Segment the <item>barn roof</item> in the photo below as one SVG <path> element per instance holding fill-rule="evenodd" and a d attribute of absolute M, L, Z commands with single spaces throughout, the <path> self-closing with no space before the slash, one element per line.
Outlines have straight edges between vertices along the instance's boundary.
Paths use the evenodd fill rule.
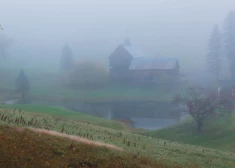
<path fill-rule="evenodd" d="M 131 70 L 157 70 L 164 69 L 162 70 L 170 69 L 179 68 L 179 64 L 177 59 L 175 58 L 165 58 L 147 57 L 139 57 L 137 58 L 133 58 L 131 64 L 129 68 Z"/>
<path fill-rule="evenodd" d="M 122 44 L 123 48 L 134 58 L 139 57 L 144 57 L 147 55 L 144 53 L 139 49 L 131 45 Z"/>

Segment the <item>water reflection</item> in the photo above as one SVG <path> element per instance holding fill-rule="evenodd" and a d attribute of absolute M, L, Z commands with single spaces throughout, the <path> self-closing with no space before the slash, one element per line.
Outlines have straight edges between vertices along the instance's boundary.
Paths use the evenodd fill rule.
<path fill-rule="evenodd" d="M 130 119 L 134 122 L 133 127 L 137 128 L 141 128 L 151 130 L 158 129 L 172 125 L 178 122 L 179 122 L 179 120 L 173 119 L 167 119 L 151 118 L 134 118 L 134 117 Z"/>
<path fill-rule="evenodd" d="M 149 130 L 154 130 L 159 129 L 173 125 L 184 119 L 189 115 L 185 114 L 181 116 L 180 119 L 164 118 L 138 118 L 134 117 L 130 118 L 131 122 L 132 120 L 134 124 L 132 126 L 136 128 L 141 128 Z"/>

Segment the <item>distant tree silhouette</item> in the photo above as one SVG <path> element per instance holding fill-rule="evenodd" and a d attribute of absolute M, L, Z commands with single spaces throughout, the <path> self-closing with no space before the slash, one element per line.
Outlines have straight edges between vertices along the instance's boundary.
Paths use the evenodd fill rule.
<path fill-rule="evenodd" d="M 60 69 L 65 72 L 66 72 L 70 71 L 73 67 L 73 54 L 71 48 L 70 49 L 69 45 L 66 44 L 62 49 L 62 52 L 60 62 Z"/>
<path fill-rule="evenodd" d="M 208 46 L 207 63 L 208 69 L 214 74 L 215 74 L 217 82 L 218 82 L 219 75 L 220 71 L 221 63 L 220 64 L 221 48 L 221 37 L 218 26 L 216 25 L 215 25 L 213 30 L 211 34 Z"/>
<path fill-rule="evenodd" d="M 228 58 L 230 66 L 230 70 L 232 78 L 235 78 L 235 45 L 235 11 L 230 11 L 225 19 L 224 24 L 224 30 L 223 39 L 224 39 L 223 43 L 225 51 L 225 56 Z"/>
<path fill-rule="evenodd" d="M 6 59 L 8 55 L 8 52 L 7 51 L 10 46 L 12 41 L 2 34 L 0 34 L 0 58 L 2 59 Z"/>
<path fill-rule="evenodd" d="M 29 87 L 29 82 L 23 70 L 22 69 L 18 77 L 15 82 L 16 93 L 17 92 L 21 93 L 21 100 L 24 104 L 25 103 L 29 102 L 29 94 L 28 96 L 30 85 Z"/>

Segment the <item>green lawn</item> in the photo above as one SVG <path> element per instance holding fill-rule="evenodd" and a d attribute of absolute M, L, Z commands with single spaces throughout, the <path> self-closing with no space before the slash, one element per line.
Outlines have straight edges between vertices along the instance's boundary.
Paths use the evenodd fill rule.
<path fill-rule="evenodd" d="M 153 131 L 149 131 L 148 133 L 149 135 L 154 137 L 159 138 L 181 142 L 209 147 L 226 150 L 230 151 L 235 152 L 235 114 L 224 114 L 224 116 L 218 119 L 214 119 L 208 120 L 205 124 L 201 133 L 196 132 L 196 125 L 193 119 L 192 118 L 188 118 L 188 119 L 178 124 L 159 130 Z"/>

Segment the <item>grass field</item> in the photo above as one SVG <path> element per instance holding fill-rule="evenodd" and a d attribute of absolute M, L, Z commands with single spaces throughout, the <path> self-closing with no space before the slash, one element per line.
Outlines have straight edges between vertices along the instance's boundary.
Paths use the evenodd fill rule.
<path fill-rule="evenodd" d="M 220 118 L 215 120 L 215 119 L 208 120 L 205 124 L 201 133 L 196 132 L 196 125 L 194 121 L 190 118 L 185 121 L 170 127 L 165 128 L 160 130 L 153 131 L 149 131 L 148 133 L 149 135 L 157 138 L 161 138 L 180 142 L 184 142 L 190 144 L 199 145 L 213 148 L 220 149 L 228 151 L 235 152 L 235 133 L 234 135 L 235 129 L 235 115 L 234 113 L 232 114 L 225 114 Z"/>
<path fill-rule="evenodd" d="M 30 111 L 30 114 L 37 115 L 44 115 L 54 117 L 59 117 L 65 119 L 71 120 L 71 119 L 83 122 L 89 122 L 89 123 L 105 127 L 110 128 L 117 130 L 122 130 L 126 127 L 121 123 L 117 121 L 109 120 L 108 120 L 85 114 L 71 111 L 62 108 L 51 106 L 31 105 L 0 105 L 0 107 L 5 108 L 10 108 L 14 109 L 15 108 L 24 110 L 28 115 Z"/>
<path fill-rule="evenodd" d="M 93 124 L 93 118 L 89 118 L 89 123 L 75 118 L 72 119 L 60 117 L 62 118 L 52 116 L 53 110 L 47 110 L 46 107 L 40 108 L 30 106 L 26 106 L 21 109 L 27 110 L 19 112 L 18 106 L 10 106 L 13 108 L 17 108 L 17 110 L 6 108 L 2 108 L 0 111 L 0 125 L 5 126 L 11 126 L 11 128 L 18 127 L 22 127 L 39 128 L 49 130 L 53 130 L 71 135 L 75 135 L 92 140 L 115 145 L 122 148 L 124 150 L 114 163 L 120 163 L 126 152 L 130 155 L 124 162 L 127 165 L 119 167 L 132 167 L 133 162 L 138 163 L 139 167 L 158 167 L 153 164 L 158 164 L 162 167 L 187 167 L 194 168 L 198 167 L 228 168 L 235 167 L 235 153 L 230 152 L 226 152 L 222 150 L 203 147 L 159 139 L 153 137 L 141 135 L 125 131 L 126 130 L 117 130 Z M 90 156 L 87 160 L 93 162 L 95 158 L 99 160 L 99 156 L 86 154 Z M 48 157 L 53 159 L 57 157 L 50 153 Z M 53 140 L 57 141 L 53 136 L 52 141 L 48 140 L 51 145 Z M 119 155 L 120 151 L 116 151 L 113 155 Z M 31 164 L 30 160 L 24 159 L 25 162 Z M 5 131 L 3 135 L 8 136 L 8 131 Z M 43 139 L 39 138 L 37 141 L 43 142 Z M 141 162 L 142 158 L 147 158 L 147 160 Z M 102 152 L 102 149 L 93 149 L 98 151 Z M 49 162 L 44 157 L 44 163 Z M 49 111 L 47 116 L 44 110 Z M 36 113 L 29 110 L 34 110 L 36 108 Z M 51 148 L 57 147 L 56 145 L 52 145 Z M 35 139 L 31 139 L 32 143 L 34 143 Z M 79 153 L 83 153 L 84 147 Z M 110 151 L 106 151 L 106 155 L 108 155 Z M 138 159 L 132 159 L 129 157 L 135 157 Z M 70 142 L 66 142 L 68 147 Z M 32 138 L 34 134 L 29 136 Z M 107 165 L 111 163 L 107 161 Z M 65 145 L 62 149 L 65 150 Z M 89 151 L 84 152 L 89 154 Z M 64 116 L 61 113 L 60 116 Z M 51 140 L 51 137 L 47 138 Z M 12 142 L 16 143 L 17 141 Z"/>

